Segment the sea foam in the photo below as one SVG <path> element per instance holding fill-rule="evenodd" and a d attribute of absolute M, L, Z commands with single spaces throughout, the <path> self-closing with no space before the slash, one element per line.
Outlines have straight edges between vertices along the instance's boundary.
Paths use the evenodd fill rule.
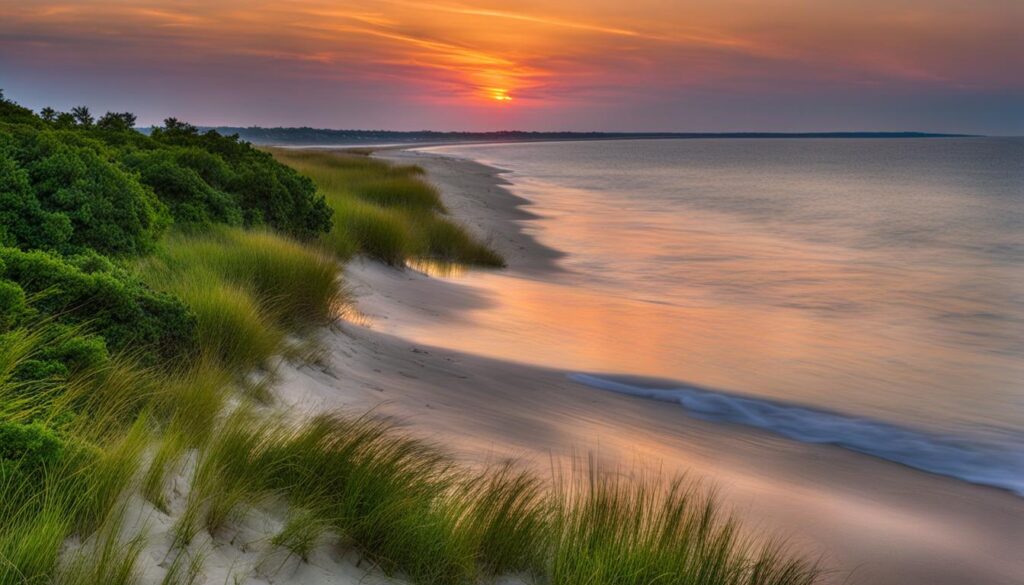
<path fill-rule="evenodd" d="M 1024 497 L 1024 443 L 1019 437 L 996 441 L 950 436 L 903 427 L 887 422 L 822 410 L 794 404 L 740 395 L 688 385 L 680 385 L 667 388 L 644 387 L 594 375 L 578 373 L 568 376 L 574 381 L 599 389 L 626 395 L 678 404 L 691 416 L 703 420 L 749 426 L 801 442 L 833 445 L 936 474 L 960 479 L 968 482 L 1004 489 Z"/>

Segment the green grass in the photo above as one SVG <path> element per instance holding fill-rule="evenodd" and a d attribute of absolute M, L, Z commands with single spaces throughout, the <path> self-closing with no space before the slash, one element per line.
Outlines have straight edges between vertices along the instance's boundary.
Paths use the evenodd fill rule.
<path fill-rule="evenodd" d="M 307 150 L 269 149 L 277 159 L 313 179 L 334 211 L 334 228 L 322 238 L 323 244 L 341 258 L 349 258 L 356 254 L 362 254 L 392 265 L 402 265 L 408 260 L 420 260 L 488 267 L 504 267 L 503 259 L 448 216 L 437 189 L 425 181 L 421 167 L 395 165 L 357 153 L 337 153 Z"/>
<path fill-rule="evenodd" d="M 665 481 L 657 477 L 604 473 L 592 461 L 589 468 L 572 472 L 567 480 L 558 481 L 551 556 L 548 572 L 550 585 L 572 585 L 582 583 L 600 583 L 609 585 L 676 584 L 782 585 L 789 583 L 814 583 L 818 573 L 816 567 L 803 561 L 777 555 L 771 545 L 759 550 L 742 539 L 736 523 L 723 515 L 712 493 L 678 477 Z"/>
<path fill-rule="evenodd" d="M 318 243 L 302 243 L 270 232 L 225 228 L 166 237 L 154 254 L 126 265 L 151 287 L 179 296 L 195 316 L 201 351 L 179 369 L 144 367 L 131 355 L 121 354 L 64 378 L 20 381 L 16 372 L 56 338 L 46 323 L 4 332 L 0 346 L 0 424 L 32 439 L 17 447 L 25 454 L 0 457 L 0 585 L 134 585 L 143 542 L 124 528 L 125 495 L 138 492 L 160 509 L 168 509 L 167 476 L 190 468 L 190 488 L 174 529 L 165 584 L 198 583 L 204 556 L 188 547 L 203 530 L 216 537 L 247 511 L 263 504 L 281 504 L 289 511 L 284 527 L 265 542 L 303 560 L 328 541 L 353 549 L 378 569 L 420 585 L 471 585 L 498 575 L 520 574 L 542 585 L 808 585 L 816 581 L 817 569 L 772 544 L 753 546 L 709 493 L 686 481 L 608 472 L 593 465 L 550 479 L 508 463 L 480 470 L 461 465 L 437 445 L 406 435 L 379 418 L 330 415 L 298 420 L 256 404 L 251 374 L 279 355 L 297 355 L 303 338 L 338 314 L 347 301 L 338 276 L 337 258 L 362 253 L 395 265 L 418 261 L 497 266 L 502 260 L 445 216 L 436 190 L 420 180 L 421 168 L 392 166 L 366 157 L 284 151 L 275 154 L 315 177 L 336 211 L 335 229 Z M 194 468 L 183 467 L 186 456 L 195 457 Z M 81 545 L 64 550 L 71 536 Z"/>
<path fill-rule="evenodd" d="M 216 536 L 250 508 L 282 500 L 291 512 L 283 529 L 267 541 L 304 560 L 328 540 L 353 548 L 381 571 L 424 585 L 470 585 L 497 575 L 519 574 L 545 585 L 809 585 L 817 581 L 817 568 L 773 545 L 753 546 L 707 491 L 683 480 L 608 472 L 592 464 L 549 480 L 509 463 L 480 470 L 459 465 L 442 449 L 401 432 L 378 418 L 325 415 L 309 420 L 288 420 L 262 412 L 237 394 L 241 406 L 228 410 L 228 383 L 235 375 L 222 364 L 208 358 L 187 371 L 161 376 L 117 358 L 110 370 L 88 377 L 82 388 L 111 383 L 86 409 L 112 430 L 92 432 L 73 418 L 61 427 L 67 450 L 56 465 L 30 471 L 7 461 L 0 470 L 0 585 L 112 583 L 134 584 L 141 541 L 118 530 L 125 493 L 136 489 L 159 506 L 164 500 L 164 479 L 189 448 L 199 450 L 184 511 L 175 529 L 168 583 L 195 583 L 202 561 L 188 546 L 202 530 Z M 7 370 L 34 354 L 30 336 L 7 353 Z M 59 562 L 64 540 L 76 533 L 85 544 L 79 552 Z M 125 390 L 133 386 L 144 389 L 137 398 Z"/>
<path fill-rule="evenodd" d="M 286 337 L 325 323 L 335 314 L 345 298 L 338 276 L 338 265 L 332 256 L 279 235 L 268 232 L 225 228 L 198 235 L 179 234 L 166 239 L 158 253 L 140 262 L 137 271 L 141 278 L 156 289 L 174 293 L 196 314 L 200 343 L 206 355 L 230 370 L 243 373 L 251 368 L 265 365 L 270 358 L 283 350 Z"/>
<path fill-rule="evenodd" d="M 330 523 L 325 518 L 321 511 L 297 507 L 293 507 L 290 511 L 287 523 L 271 540 L 272 545 L 287 549 L 290 555 L 297 555 L 303 562 L 308 562 L 310 554 L 324 539 L 330 528 Z"/>
<path fill-rule="evenodd" d="M 604 471 L 594 464 L 550 483 L 509 463 L 481 471 L 466 469 L 433 445 L 403 435 L 381 420 L 323 415 L 311 421 L 287 425 L 245 413 L 229 416 L 201 462 L 196 485 L 201 486 L 190 522 L 205 521 L 207 530 L 217 531 L 228 516 L 270 497 L 284 497 L 293 511 L 285 528 L 271 542 L 305 558 L 330 530 L 383 571 L 425 585 L 471 584 L 495 575 L 518 574 L 532 575 L 538 583 L 565 585 L 600 584 L 615 585 L 692 584 L 723 585 L 802 585 L 816 582 L 818 571 L 814 566 L 781 553 L 777 546 L 756 547 L 741 537 L 736 523 L 722 515 L 713 495 L 684 480 L 626 476 Z M 195 535 L 198 524 L 182 527 L 185 543 Z"/>

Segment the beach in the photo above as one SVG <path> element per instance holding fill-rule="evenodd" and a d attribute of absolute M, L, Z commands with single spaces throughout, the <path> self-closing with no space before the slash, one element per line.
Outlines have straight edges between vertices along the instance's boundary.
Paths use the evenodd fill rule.
<path fill-rule="evenodd" d="M 419 323 L 459 322 L 471 311 L 487 310 L 494 302 L 473 288 L 411 270 L 403 271 L 356 259 L 346 268 L 345 281 L 356 299 L 358 313 L 324 334 L 325 351 L 318 365 L 284 366 L 279 394 L 282 402 L 298 411 L 319 412 L 341 409 L 392 416 L 412 433 L 444 445 L 468 461 L 486 462 L 512 456 L 546 469 L 558 458 L 594 452 L 607 464 L 624 470 L 657 469 L 668 475 L 684 472 L 718 487 L 724 503 L 742 519 L 752 536 L 784 538 L 798 550 L 820 557 L 835 583 L 1015 583 L 1024 569 L 1018 553 L 1024 538 L 1024 500 L 1012 493 L 934 475 L 833 447 L 798 443 L 742 427 L 701 421 L 658 403 L 602 392 L 570 381 L 566 371 L 529 366 L 416 343 L 403 337 L 403 332 Z M 414 151 L 388 150 L 377 156 L 424 167 L 453 216 L 489 241 L 508 261 L 510 271 L 520 271 L 534 278 L 557 269 L 559 253 L 532 239 L 521 227 L 533 217 L 525 200 L 505 191 L 499 171 L 478 163 Z"/>

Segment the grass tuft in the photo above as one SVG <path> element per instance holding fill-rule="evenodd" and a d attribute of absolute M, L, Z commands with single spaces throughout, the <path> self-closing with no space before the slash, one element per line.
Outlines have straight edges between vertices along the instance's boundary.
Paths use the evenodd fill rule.
<path fill-rule="evenodd" d="M 401 266 L 408 260 L 428 260 L 486 267 L 504 267 L 504 261 L 498 254 L 476 239 L 463 227 L 449 219 L 437 189 L 423 179 L 423 169 L 417 166 L 394 165 L 356 152 L 340 153 L 308 150 L 270 149 L 271 153 L 279 160 L 313 179 L 334 211 L 334 228 L 322 238 L 323 244 L 340 258 L 347 259 L 359 253 L 392 265 Z"/>
<path fill-rule="evenodd" d="M 174 293 L 182 299 L 196 315 L 200 343 L 206 356 L 233 372 L 243 374 L 254 367 L 264 366 L 270 358 L 283 351 L 287 334 L 305 331 L 324 323 L 334 316 L 346 299 L 338 278 L 338 266 L 333 257 L 289 239 L 269 232 L 225 228 L 201 235 L 177 235 L 168 239 L 158 254 L 139 262 L 138 274 L 154 288 Z"/>

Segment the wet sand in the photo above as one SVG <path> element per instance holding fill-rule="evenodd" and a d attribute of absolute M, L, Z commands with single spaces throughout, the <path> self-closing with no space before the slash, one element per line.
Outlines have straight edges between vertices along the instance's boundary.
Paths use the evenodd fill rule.
<path fill-rule="evenodd" d="M 572 383 L 564 372 L 417 344 L 402 334 L 419 324 L 470 320 L 469 312 L 495 308 L 495 300 L 479 289 L 408 270 L 403 272 L 356 260 L 345 273 L 363 318 L 345 322 L 324 337 L 328 351 L 319 365 L 285 369 L 281 393 L 283 402 L 301 410 L 318 411 L 346 408 L 358 413 L 369 409 L 398 418 L 412 432 L 440 442 L 470 461 L 483 461 L 514 455 L 547 470 L 551 458 L 596 451 L 608 465 L 658 467 L 668 475 L 683 472 L 717 486 L 726 505 L 742 517 L 752 534 L 786 538 L 792 546 L 818 557 L 832 570 L 831 581 L 867 584 L 1011 584 L 1024 582 L 1024 499 L 1005 492 L 933 475 L 833 447 L 802 444 L 741 427 L 709 423 L 690 418 L 679 408 L 604 392 Z M 440 189 L 453 216 L 486 238 L 505 255 L 511 269 L 539 279 L 557 271 L 559 253 L 531 239 L 521 224 L 532 219 L 526 201 L 504 190 L 497 170 L 480 164 L 423 153 L 399 150 L 382 153 L 383 158 L 422 165 Z"/>

